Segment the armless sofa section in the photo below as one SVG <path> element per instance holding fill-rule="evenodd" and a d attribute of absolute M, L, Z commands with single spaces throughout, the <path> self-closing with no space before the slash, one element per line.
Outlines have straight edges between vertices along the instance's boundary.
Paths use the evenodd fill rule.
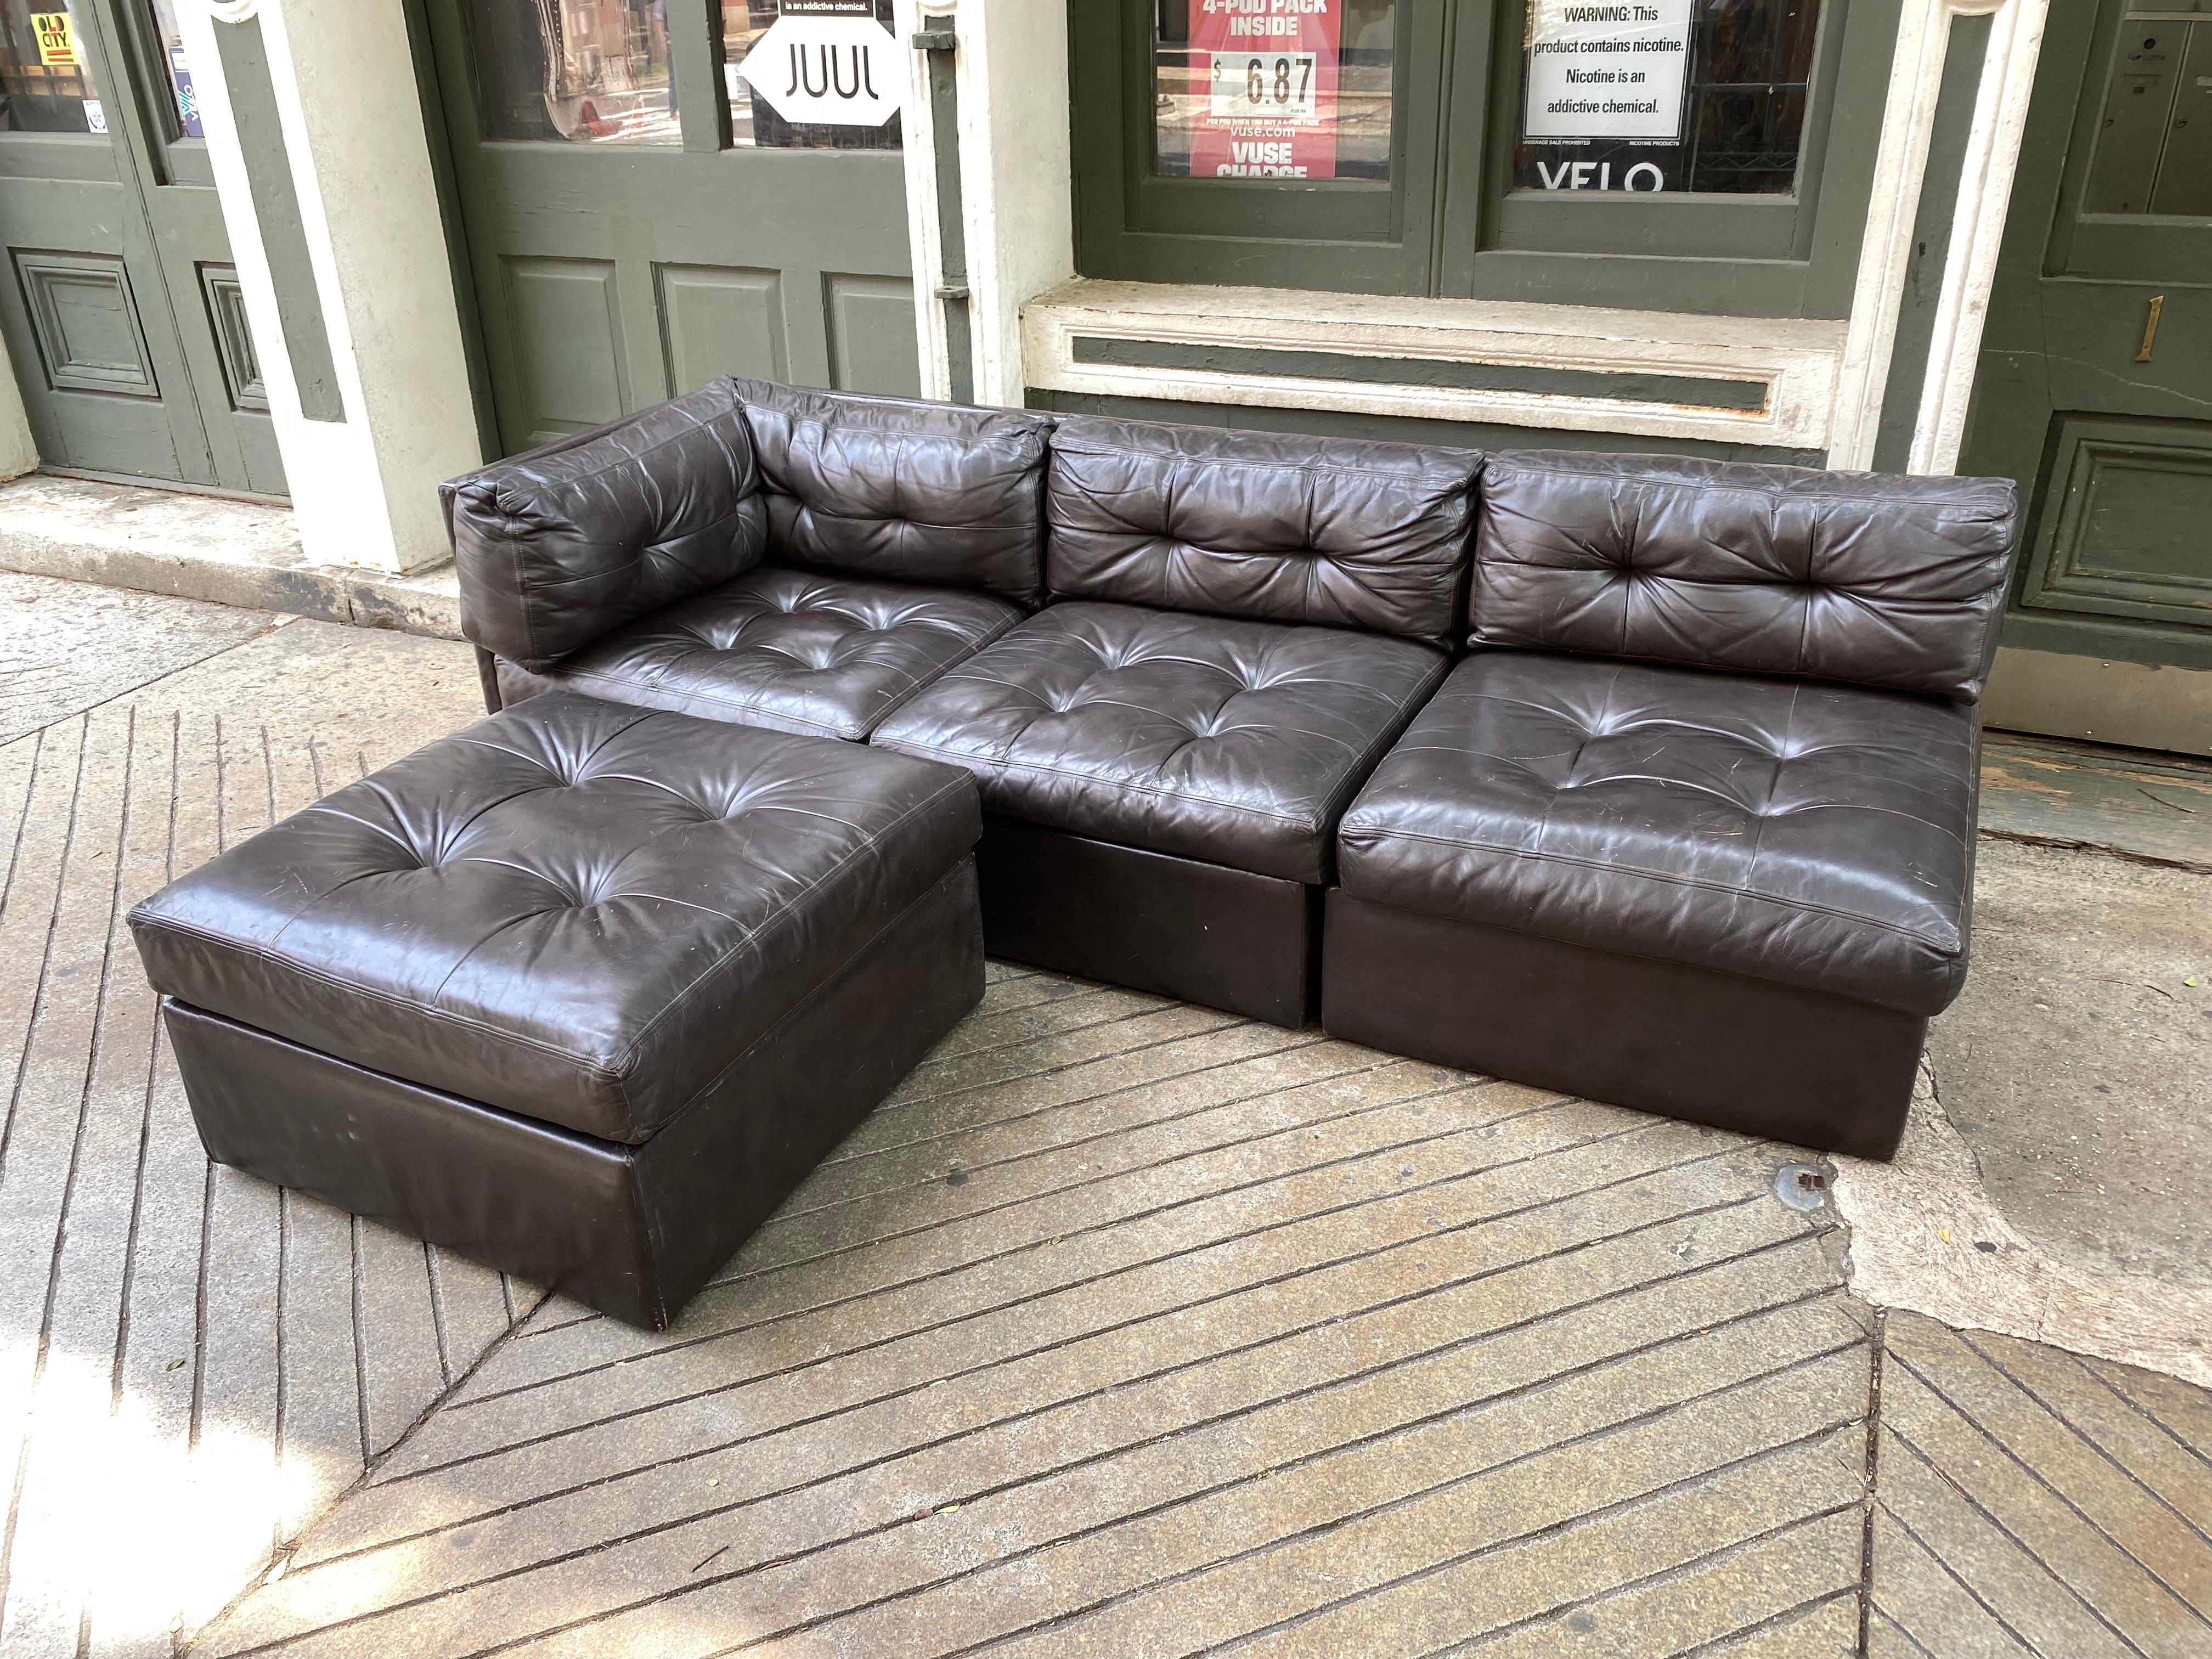
<path fill-rule="evenodd" d="M 1344 817 L 1325 952 L 1324 1026 L 1336 1036 L 1613 1102 L 1867 1156 L 1888 1157 L 1899 1140 L 1928 1021 L 1958 994 L 1966 968 L 1979 738 L 1975 706 L 1993 653 L 2014 535 L 2015 495 L 2009 481 L 1850 476 L 1660 458 L 1505 453 L 1487 471 L 1475 547 L 1472 647 Z"/>
<path fill-rule="evenodd" d="M 1047 487 L 1046 581 L 1055 603 L 945 674 L 877 728 L 874 744 L 968 768 L 978 781 L 988 818 L 981 862 L 987 943 L 1000 954 L 1297 1026 L 1311 1011 L 1321 893 L 1333 875 L 1335 823 L 1367 775 L 1443 676 L 1462 610 L 1471 489 L 1480 459 L 1462 452 L 1068 417 L 1052 434 Z"/>

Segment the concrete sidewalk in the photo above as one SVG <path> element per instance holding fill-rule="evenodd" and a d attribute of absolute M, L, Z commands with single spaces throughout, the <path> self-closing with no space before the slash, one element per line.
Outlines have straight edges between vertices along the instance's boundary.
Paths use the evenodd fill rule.
<path fill-rule="evenodd" d="M 320 793 L 477 715 L 474 665 L 455 643 L 15 578 L 0 583 L 0 1453 L 13 1480 L 0 1554 L 0 1659 L 105 1654 L 1042 1654 L 2153 1655 L 2212 1652 L 2212 1396 L 2199 1388 L 2212 1258 L 2189 1182 L 2206 1127 L 2212 876 L 2087 850 L 1985 840 L 1975 980 L 1938 1030 L 1914 1139 L 1897 1166 L 1837 1168 L 1786 1148 L 1456 1073 L 1124 991 L 996 964 L 987 1001 L 830 1159 L 666 1335 L 651 1339 L 315 1203 L 205 1163 L 119 918 L 144 891 Z"/>

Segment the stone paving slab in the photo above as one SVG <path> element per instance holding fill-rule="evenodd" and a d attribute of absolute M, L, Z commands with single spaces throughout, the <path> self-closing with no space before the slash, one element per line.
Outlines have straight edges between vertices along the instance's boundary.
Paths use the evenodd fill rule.
<path fill-rule="evenodd" d="M 209 1164 L 199 1146 L 122 918 L 134 900 L 281 814 L 469 717 L 474 684 L 465 652 L 429 641 L 360 654 L 355 631 L 126 595 L 121 607 L 90 608 L 136 638 L 140 610 L 158 604 L 167 625 L 148 632 L 138 680 L 180 656 L 202 661 L 105 702 L 118 645 L 60 659 L 63 716 L 0 748 L 0 1474 L 9 1484 L 0 1551 L 0 1656 L 169 1654 L 174 1632 L 204 1623 L 532 1305 L 532 1293 L 472 1264 Z M 425 647 L 463 667 L 444 696 Z"/>
<path fill-rule="evenodd" d="M 0 744 L 16 738 L 268 631 L 281 620 L 271 613 L 161 599 L 113 589 L 0 572 Z"/>
<path fill-rule="evenodd" d="M 11 1089 L 0 1158 L 0 1283 L 32 1291 L 0 1298 L 0 1449 L 14 1478 L 0 1553 L 0 1657 L 117 1654 L 972 1655 L 1840 1656 L 2212 1652 L 2212 1395 L 2172 1377 L 1869 1305 L 1854 1295 L 1842 1218 L 1779 1202 L 1776 1174 L 1803 1153 L 997 963 L 982 1006 L 844 1143 L 665 1334 L 651 1337 L 204 1159 L 119 918 L 137 894 L 326 789 L 476 715 L 474 665 L 453 643 L 292 622 L 104 702 L 90 682 L 0 757 L 0 1077 Z"/>
<path fill-rule="evenodd" d="M 2099 855 L 1984 841 L 1977 864 L 1974 966 L 1960 999 L 1933 1024 L 1928 1048 L 1947 1115 L 1975 1153 L 1985 1188 L 2016 1227 L 2056 1259 L 2106 1274 L 2154 1275 L 2161 1281 L 2212 1287 L 2212 1210 L 2205 1203 L 2203 1173 L 2212 1167 L 2212 875 Z"/>

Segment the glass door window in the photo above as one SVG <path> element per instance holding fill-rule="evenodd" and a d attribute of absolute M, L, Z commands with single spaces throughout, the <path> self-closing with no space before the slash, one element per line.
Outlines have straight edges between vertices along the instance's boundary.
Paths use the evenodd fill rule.
<path fill-rule="evenodd" d="M 892 150 L 903 147 L 896 106 L 903 70 L 892 27 L 892 0 L 721 0 L 726 92 L 730 109 L 731 143 L 736 147 Z M 786 17 L 799 27 L 771 32 Z M 830 120 L 798 118 L 810 114 L 835 116 Z M 791 105 L 790 114 L 777 108 L 780 101 Z"/>
<path fill-rule="evenodd" d="M 177 121 L 177 137 L 201 139 L 204 135 L 196 93 L 176 13 L 176 0 L 150 0 L 155 26 L 155 43 L 172 94 Z"/>
<path fill-rule="evenodd" d="M 668 44 L 665 0 L 471 0 L 480 100 L 488 138 L 636 145 L 681 145 L 683 139 Z"/>
<path fill-rule="evenodd" d="M 1521 129 L 1512 159 L 1515 189 L 1784 195 L 1795 190 L 1819 24 L 1820 0 L 1653 0 L 1629 6 L 1532 0 L 1524 35 Z"/>
<path fill-rule="evenodd" d="M 93 133 L 107 132 L 107 116 L 86 56 L 77 20 L 64 0 L 0 0 L 0 131 Z"/>
<path fill-rule="evenodd" d="M 1341 7 L 1271 8 L 1268 0 L 1158 0 L 1152 48 L 1154 173 L 1166 177 L 1389 179 L 1392 144 L 1392 82 L 1396 24 L 1395 0 L 1345 0 Z"/>

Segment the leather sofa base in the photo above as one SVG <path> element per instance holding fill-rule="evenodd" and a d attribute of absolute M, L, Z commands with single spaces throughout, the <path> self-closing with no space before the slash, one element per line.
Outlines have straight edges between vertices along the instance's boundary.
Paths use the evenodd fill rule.
<path fill-rule="evenodd" d="M 1289 1028 L 1302 1025 L 1310 1016 L 1320 890 L 1304 884 L 1095 840 L 988 813 L 977 851 L 986 945 L 991 955 L 1213 1006 Z"/>
<path fill-rule="evenodd" d="M 1866 1158 L 1889 1158 L 1901 1137 L 1928 1021 L 1925 1018 L 1792 988 L 1376 904 L 1334 890 L 1328 895 L 1321 1023 L 1333 1037 L 1626 1107 Z"/>
<path fill-rule="evenodd" d="M 707 1092 L 642 1144 L 607 1142 L 369 1070 L 168 998 L 164 1018 L 203 1141 L 212 1158 L 488 1263 L 649 1331 L 661 1328 L 842 1139 L 983 995 L 983 966 L 974 864 L 965 860 L 747 1050 Z"/>

